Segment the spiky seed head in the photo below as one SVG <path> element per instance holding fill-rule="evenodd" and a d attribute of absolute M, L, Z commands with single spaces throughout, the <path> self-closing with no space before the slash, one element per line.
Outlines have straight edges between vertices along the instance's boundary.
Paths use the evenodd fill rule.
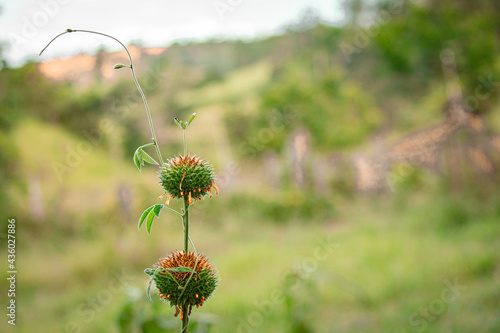
<path fill-rule="evenodd" d="M 146 269 L 145 273 L 152 276 L 158 290 L 158 295 L 173 306 L 180 309 L 185 305 L 190 309 L 194 306 L 202 306 L 206 299 L 210 297 L 216 289 L 219 279 L 216 270 L 204 255 L 191 252 L 187 253 L 183 251 L 175 251 L 170 254 L 158 260 L 153 269 Z M 172 271 L 168 269 L 177 269 L 179 267 L 187 267 L 194 271 Z"/>
<path fill-rule="evenodd" d="M 214 189 L 219 192 L 215 185 L 213 167 L 206 161 L 198 157 L 189 155 L 185 156 L 180 155 L 177 157 L 170 158 L 161 168 L 159 173 L 160 183 L 165 191 L 169 193 L 169 197 L 178 198 L 184 197 L 188 198 L 190 203 L 200 199 L 208 194 L 211 196 L 211 190 Z"/>

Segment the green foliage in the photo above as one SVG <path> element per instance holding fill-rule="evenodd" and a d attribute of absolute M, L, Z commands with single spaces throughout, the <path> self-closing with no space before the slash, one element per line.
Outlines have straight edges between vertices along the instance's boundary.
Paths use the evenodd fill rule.
<path fill-rule="evenodd" d="M 268 146 L 274 149 L 279 149 L 284 146 L 286 138 L 295 130 L 303 126 L 307 128 L 311 134 L 313 146 L 321 150 L 351 147 L 358 145 L 368 138 L 377 128 L 381 124 L 382 118 L 379 110 L 354 82 L 345 77 L 340 70 L 333 69 L 318 76 L 314 75 L 304 62 L 293 62 L 282 69 L 273 82 L 262 94 L 262 105 L 258 122 L 256 122 L 254 132 L 256 133 L 270 124 L 270 110 L 276 109 L 280 112 L 287 112 L 289 120 L 286 124 L 284 131 L 275 131 L 272 139 Z"/>
<path fill-rule="evenodd" d="M 175 124 L 180 128 L 184 130 L 186 130 L 191 123 L 194 119 L 196 117 L 196 113 L 193 113 L 190 117 L 188 121 L 184 121 L 180 120 L 176 117 L 174 119 Z"/>
<path fill-rule="evenodd" d="M 151 230 L 152 223 L 154 219 L 155 215 L 158 219 L 162 209 L 167 208 L 165 205 L 161 204 L 155 204 L 144 211 L 141 216 L 138 223 L 138 229 L 140 229 L 144 221 L 146 221 L 146 226 L 148 234 L 150 234 Z"/>
<path fill-rule="evenodd" d="M 70 130 L 80 135 L 85 131 L 93 131 L 99 128 L 99 122 L 105 112 L 105 106 L 102 99 L 102 94 L 96 86 L 95 88 L 79 94 L 75 94 L 72 90 L 68 89 L 67 93 L 72 95 L 72 97 L 60 98 L 63 102 L 67 101 L 68 104 L 63 106 L 60 111 L 56 116 L 58 121 Z"/>
<path fill-rule="evenodd" d="M 285 305 L 287 320 L 289 324 L 288 332 L 293 333 L 310 333 L 314 332 L 311 324 L 314 320 L 314 316 L 312 316 L 312 312 L 307 310 L 308 309 L 314 308 L 314 302 L 319 296 L 316 284 L 317 284 L 316 278 L 303 278 L 296 272 L 291 272 L 285 276 L 283 283 L 284 283 Z"/>
<path fill-rule="evenodd" d="M 398 73 L 408 74 L 426 86 L 432 78 L 442 76 L 442 67 L 440 59 L 440 54 L 443 49 L 450 48 L 455 52 L 457 67 L 461 80 L 464 85 L 465 96 L 469 95 L 474 96 L 476 89 L 480 84 L 478 77 L 486 75 L 492 75 L 496 78 L 500 77 L 497 61 L 500 44 L 498 38 L 500 15 L 498 3 L 485 0 L 472 3 L 467 1 L 446 0 L 425 2 L 405 1 L 401 13 L 392 15 L 390 20 L 378 27 L 377 32 L 374 36 L 375 45 L 381 50 L 382 59 Z M 386 10 L 391 4 L 387 1 L 379 1 L 379 11 Z M 485 109 L 493 101 L 482 101 L 481 106 Z M 490 95 L 495 98 L 498 96 L 498 88 Z"/>
<path fill-rule="evenodd" d="M 224 118 L 225 126 L 227 129 L 229 137 L 232 142 L 242 144 L 250 135 L 251 127 L 254 120 L 252 116 L 244 114 L 240 112 L 228 112 Z"/>
<path fill-rule="evenodd" d="M 153 143 L 149 143 L 149 144 L 144 145 L 137 148 L 134 154 L 133 159 L 134 163 L 138 169 L 140 171 L 145 162 L 150 164 L 159 165 L 154 159 L 143 150 L 143 148 L 154 145 Z"/>
<path fill-rule="evenodd" d="M 10 128 L 7 128 L 0 126 L 0 218 L 5 221 L 9 218 L 12 218 L 16 212 L 11 210 L 11 200 L 9 192 L 10 187 L 18 182 L 20 177 L 19 173 L 17 169 L 20 163 L 18 159 L 18 153 L 15 146 L 11 143 Z M 6 228 L 6 223 L 3 227 Z M 2 125 L 6 126 L 8 125 L 4 124 Z"/>
<path fill-rule="evenodd" d="M 267 195 L 261 196 L 247 195 L 243 194 L 237 195 L 233 195 L 229 202 L 229 208 L 237 210 L 245 211 L 245 217 L 252 220 L 265 218 L 280 224 L 286 224 L 297 218 L 306 218 L 321 221 L 335 216 L 336 212 L 335 208 L 331 201 L 323 196 L 313 192 L 306 191 L 302 192 L 290 190 L 278 196 L 271 196 Z"/>
<path fill-rule="evenodd" d="M 19 123 L 33 117 L 53 122 L 58 120 L 65 107 L 71 103 L 70 88 L 62 84 L 52 83 L 39 73 L 34 63 L 30 62 L 19 68 L 12 68 L 6 67 L 0 68 L 0 213 L 0 217 L 5 219 L 22 210 L 12 208 L 12 204 L 17 201 L 12 196 L 12 192 L 22 191 L 23 185 L 22 162 L 19 158 L 19 150 L 13 137 Z M 37 141 L 37 137 L 30 133 L 30 141 Z"/>
<path fill-rule="evenodd" d="M 51 82 L 38 72 L 35 63 L 29 63 L 17 69 L 9 68 L 0 69 L 0 85 L 2 92 L 0 96 L 2 101 L 2 112 L 0 112 L 0 122 L 3 126 L 12 125 L 24 117 L 31 116 L 39 117 L 44 120 L 55 121 L 59 120 L 66 107 L 69 105 L 72 99 L 70 95 L 70 88 L 62 84 L 55 84 Z"/>

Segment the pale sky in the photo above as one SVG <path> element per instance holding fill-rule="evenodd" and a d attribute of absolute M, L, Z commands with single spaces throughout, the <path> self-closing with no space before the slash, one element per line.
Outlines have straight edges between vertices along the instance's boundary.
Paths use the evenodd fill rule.
<path fill-rule="evenodd" d="M 341 6 L 342 0 L 155 0 L 0 0 L 0 42 L 6 40 L 9 44 L 4 53 L 11 65 L 20 65 L 27 59 L 47 60 L 60 56 L 66 56 L 82 53 L 92 53 L 101 45 L 110 50 L 116 50 L 120 48 L 110 40 L 93 35 L 79 34 L 66 35 L 59 39 L 39 58 L 38 53 L 52 37 L 68 28 L 75 29 L 95 30 L 115 36 L 126 44 L 134 40 L 141 40 L 146 46 L 166 46 L 174 41 L 187 39 L 202 40 L 212 37 L 225 38 L 250 38 L 264 36 L 278 32 L 280 28 L 297 20 L 306 8 L 314 8 L 320 14 L 321 18 L 333 24 L 340 24 L 344 14 Z"/>

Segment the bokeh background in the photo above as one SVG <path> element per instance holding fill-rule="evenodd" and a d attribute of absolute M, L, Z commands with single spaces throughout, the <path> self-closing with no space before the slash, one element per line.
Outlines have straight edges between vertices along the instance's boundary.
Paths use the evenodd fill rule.
<path fill-rule="evenodd" d="M 188 131 L 189 151 L 214 163 L 220 195 L 193 205 L 190 234 L 198 250 L 208 256 L 220 272 L 221 283 L 213 299 L 192 313 L 192 332 L 500 332 L 500 198 L 499 194 L 500 140 L 500 4 L 494 0 L 388 1 L 213 1 L 164 2 L 28 0 L 0 3 L 1 40 L 0 69 L 0 159 L 1 265 L 2 332 L 179 332 L 180 322 L 152 291 L 152 303 L 145 297 L 149 279 L 143 272 L 161 256 L 182 246 L 182 225 L 177 217 L 165 211 L 154 223 L 151 235 L 137 228 L 138 217 L 162 195 L 154 165 L 139 173 L 131 160 L 136 147 L 151 141 L 145 110 L 127 69 L 112 70 L 115 63 L 126 63 L 125 53 L 111 40 L 78 33 L 62 36 L 39 58 L 35 56 L 52 37 L 68 28 L 93 29 L 114 35 L 129 45 L 140 80 L 149 100 L 163 156 L 173 156 L 182 151 L 182 133 L 173 123 L 174 116 L 186 120 L 194 111 L 198 114 Z M 7 218 L 16 218 L 17 326 L 7 325 Z"/>

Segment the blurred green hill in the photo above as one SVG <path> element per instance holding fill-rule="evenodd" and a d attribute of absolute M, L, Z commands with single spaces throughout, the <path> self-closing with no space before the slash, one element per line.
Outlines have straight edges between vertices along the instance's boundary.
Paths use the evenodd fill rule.
<path fill-rule="evenodd" d="M 500 106 L 498 101 L 500 73 L 500 9 L 495 1 L 437 1 L 350 1 L 344 26 L 329 26 L 310 11 L 278 35 L 253 41 L 211 41 L 151 49 L 133 45 L 140 81 L 147 95 L 163 155 L 174 156 L 182 150 L 182 133 L 173 125 L 173 117 L 184 119 L 194 112 L 198 114 L 188 133 L 189 150 L 215 164 L 221 195 L 194 204 L 192 240 L 208 255 L 219 271 L 223 281 L 213 300 L 192 316 L 200 333 L 207 325 L 211 332 L 495 332 L 499 330 L 500 202 L 498 198 L 500 151 Z M 144 294 L 149 280 L 142 271 L 167 251 L 179 248 L 182 229 L 175 217 L 164 214 L 153 226 L 153 235 L 135 229 L 139 214 L 162 194 L 154 166 L 137 173 L 131 157 L 137 147 L 150 141 L 149 127 L 140 98 L 125 69 L 112 71 L 113 63 L 124 62 L 122 55 L 101 50 L 97 55 L 10 67 L 5 61 L 0 71 L 0 218 L 15 218 L 18 224 L 18 300 L 19 326 L 14 329 L 2 321 L 2 332 L 175 332 L 177 325 L 167 308 L 149 304 Z M 442 295 L 454 280 L 463 287 L 453 301 L 444 301 Z M 318 245 L 329 241 L 330 250 L 323 260 L 316 257 Z M 123 288 L 111 293 L 108 285 L 116 279 Z M 276 289 L 283 296 L 279 302 L 268 303 Z"/>

